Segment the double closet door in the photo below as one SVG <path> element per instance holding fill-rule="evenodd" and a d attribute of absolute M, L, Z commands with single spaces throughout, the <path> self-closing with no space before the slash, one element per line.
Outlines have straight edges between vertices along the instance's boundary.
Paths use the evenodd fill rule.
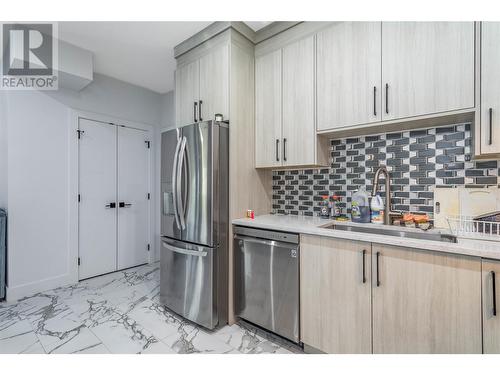
<path fill-rule="evenodd" d="M 150 227 L 150 195 L 149 191 L 150 181 L 150 151 L 147 131 L 84 119 L 79 119 L 79 280 L 143 264 L 148 262 Z"/>

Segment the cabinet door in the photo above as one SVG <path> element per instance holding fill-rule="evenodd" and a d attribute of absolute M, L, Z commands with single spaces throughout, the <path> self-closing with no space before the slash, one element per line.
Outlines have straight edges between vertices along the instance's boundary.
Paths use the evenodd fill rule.
<path fill-rule="evenodd" d="M 498 308 L 498 303 L 500 298 L 499 285 L 498 283 L 500 279 L 500 261 L 487 260 L 483 259 L 482 263 L 483 307 L 483 347 L 484 353 L 493 354 L 500 354 L 500 311 Z"/>
<path fill-rule="evenodd" d="M 482 22 L 481 27 L 481 133 L 481 154 L 496 153 L 500 153 L 500 49 L 500 22 Z"/>
<path fill-rule="evenodd" d="M 282 142 L 281 91 L 282 93 L 281 78 L 281 50 L 279 50 L 256 58 L 255 65 L 255 119 L 256 133 L 255 156 L 256 167 L 273 167 L 282 165 L 282 156 L 281 152 Z"/>
<path fill-rule="evenodd" d="M 382 22 L 382 63 L 383 105 L 383 120 L 388 120 L 469 108 L 474 107 L 474 22 Z"/>
<path fill-rule="evenodd" d="M 340 22 L 317 34 L 317 130 L 323 130 L 381 121 L 381 99 L 382 95 L 381 84 L 381 22 Z"/>
<path fill-rule="evenodd" d="M 199 121 L 213 120 L 217 113 L 222 114 L 225 120 L 229 120 L 229 45 L 223 45 L 212 52 L 204 56 L 200 60 L 200 84 L 199 107 Z"/>
<path fill-rule="evenodd" d="M 314 45 L 314 35 L 286 46 L 283 50 L 283 150 L 283 165 L 290 166 L 303 166 L 316 164 L 316 140 L 315 117 L 315 73 L 314 64 L 315 60 Z"/>
<path fill-rule="evenodd" d="M 316 236 L 301 236 L 301 270 L 300 284 L 301 306 L 301 339 L 304 343 L 327 353 L 371 353 L 371 288 L 370 273 L 371 244 L 367 243 Z"/>
<path fill-rule="evenodd" d="M 195 61 L 178 68 L 175 75 L 176 85 L 176 90 L 175 94 L 176 100 L 176 126 L 181 126 L 194 123 L 198 120 L 198 114 L 197 103 L 199 99 L 199 61 Z"/>
<path fill-rule="evenodd" d="M 470 257 L 373 244 L 372 296 L 373 300 L 373 353 L 481 353 L 481 260 Z"/>

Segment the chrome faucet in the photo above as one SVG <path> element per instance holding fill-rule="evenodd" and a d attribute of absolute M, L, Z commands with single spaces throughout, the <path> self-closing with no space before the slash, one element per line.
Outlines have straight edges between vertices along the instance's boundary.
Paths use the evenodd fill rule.
<path fill-rule="evenodd" d="M 390 225 L 390 203 L 391 199 L 390 182 L 390 176 L 386 166 L 382 165 L 376 170 L 373 182 L 373 186 L 372 197 L 376 195 L 379 185 L 379 179 L 382 172 L 385 176 L 385 193 L 386 197 L 385 197 L 384 220 L 384 224 Z"/>

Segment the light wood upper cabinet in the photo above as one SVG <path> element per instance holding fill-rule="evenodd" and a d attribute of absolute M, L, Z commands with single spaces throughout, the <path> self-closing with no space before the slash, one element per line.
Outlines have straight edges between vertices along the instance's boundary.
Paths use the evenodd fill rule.
<path fill-rule="evenodd" d="M 256 168 L 283 167 L 298 167 L 328 165 L 329 149 L 328 139 L 321 139 L 316 135 L 315 114 L 315 35 L 288 44 L 282 48 L 255 57 L 255 115 L 256 137 L 255 160 Z"/>
<path fill-rule="evenodd" d="M 483 349 L 485 354 L 500 354 L 500 310 L 497 309 L 500 298 L 500 291 L 498 285 L 500 278 L 500 261 L 482 259 L 482 280 L 483 320 Z"/>
<path fill-rule="evenodd" d="M 463 109 L 474 107 L 474 22 L 382 22 L 382 71 L 383 97 L 382 120 L 389 120 Z"/>
<path fill-rule="evenodd" d="M 255 63 L 255 107 L 256 115 L 255 119 L 256 125 L 256 167 L 270 167 L 282 165 L 282 120 L 281 113 L 282 83 L 281 79 L 282 75 L 282 51 L 278 50 L 256 58 Z"/>
<path fill-rule="evenodd" d="M 197 109 L 194 104 L 197 103 L 199 96 L 199 61 L 194 61 L 190 63 L 178 68 L 175 73 L 175 80 L 176 88 L 175 92 L 176 104 L 176 125 L 187 125 L 195 122 L 197 117 Z"/>
<path fill-rule="evenodd" d="M 229 120 L 229 45 L 224 44 L 215 48 L 210 52 L 197 59 L 177 68 L 175 73 L 176 123 L 177 127 L 200 121 L 213 120 L 216 113 L 222 114 L 225 120 Z"/>
<path fill-rule="evenodd" d="M 481 336 L 481 261 L 477 258 L 372 244 L 373 267 L 372 271 L 373 325 L 373 353 L 482 353 Z"/>
<path fill-rule="evenodd" d="M 283 59 L 282 66 L 283 72 L 282 93 L 283 117 L 282 121 L 283 143 L 283 166 L 291 166 L 314 165 L 316 161 L 316 153 L 315 100 L 314 35 L 291 44 L 283 48 Z"/>
<path fill-rule="evenodd" d="M 225 44 L 217 48 L 212 52 L 200 58 L 199 63 L 200 72 L 199 97 L 199 121 L 213 120 L 216 114 L 222 114 L 225 120 L 229 120 L 229 45 Z"/>
<path fill-rule="evenodd" d="M 334 25 L 318 33 L 317 40 L 317 130 L 324 130 L 382 121 L 381 104 L 382 93 L 381 84 L 381 22 L 336 22 Z"/>
<path fill-rule="evenodd" d="M 480 154 L 500 153 L 500 49 L 500 22 L 481 22 L 481 116 L 480 134 L 476 133 L 480 138 Z"/>
<path fill-rule="evenodd" d="M 300 282 L 301 308 L 301 339 L 304 343 L 327 353 L 371 353 L 371 249 L 371 244 L 362 242 L 328 238 L 324 237 L 301 235 Z"/>

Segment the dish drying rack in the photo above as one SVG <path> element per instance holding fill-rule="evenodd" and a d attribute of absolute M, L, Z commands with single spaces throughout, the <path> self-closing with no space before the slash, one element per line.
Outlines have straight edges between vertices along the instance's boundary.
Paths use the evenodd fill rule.
<path fill-rule="evenodd" d="M 476 239 L 500 241 L 500 221 L 496 221 L 495 218 L 498 220 L 498 216 L 495 217 L 491 220 L 478 219 L 477 216 L 456 215 L 447 217 L 447 221 L 451 232 L 458 237 Z"/>

